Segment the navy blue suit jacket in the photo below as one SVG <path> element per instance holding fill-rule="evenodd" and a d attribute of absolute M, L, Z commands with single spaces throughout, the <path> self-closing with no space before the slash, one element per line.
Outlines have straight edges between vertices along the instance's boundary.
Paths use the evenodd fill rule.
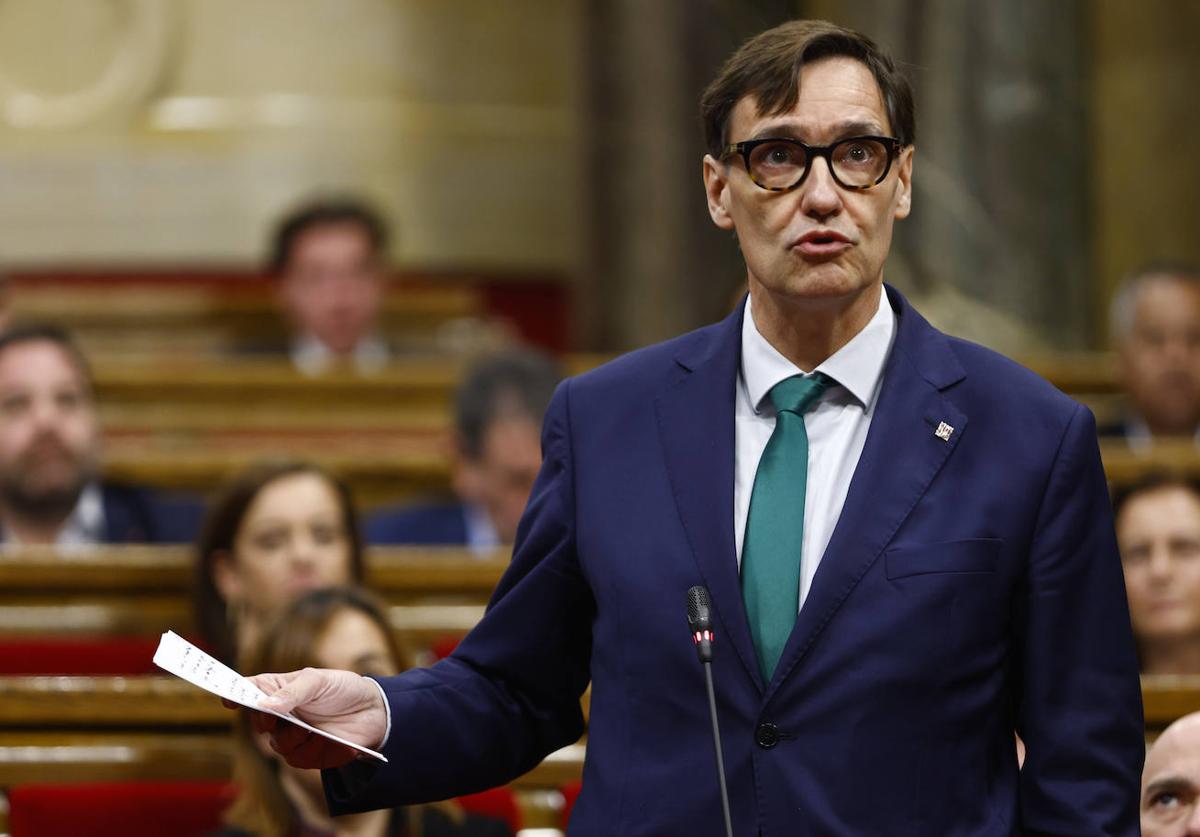
<path fill-rule="evenodd" d="M 171 543 L 192 543 L 196 539 L 203 519 L 204 507 L 200 501 L 183 496 L 162 495 L 148 488 L 105 482 L 100 484 L 101 498 L 104 516 L 104 527 L 99 539 L 102 544 Z"/>
<path fill-rule="evenodd" d="M 383 509 L 371 516 L 365 526 L 366 542 L 375 545 L 466 545 L 467 533 L 465 507 L 459 503 L 447 503 L 406 507 L 402 506 Z"/>
<path fill-rule="evenodd" d="M 204 512 L 203 504 L 191 498 L 161 494 L 146 488 L 104 482 L 101 487 L 105 521 L 103 542 L 111 544 L 130 543 L 193 543 L 198 535 Z"/>
<path fill-rule="evenodd" d="M 583 789 L 570 823 L 573 836 L 718 834 L 721 817 L 702 675 L 685 623 L 685 590 L 706 584 L 715 610 L 715 682 L 735 835 L 881 835 L 1138 834 L 1138 788 L 1144 745 L 1138 671 L 1092 414 L 1025 369 L 984 348 L 938 333 L 889 288 L 899 325 L 868 437 L 837 525 L 773 679 L 761 682 L 740 593 L 733 532 L 734 398 L 740 352 L 741 310 L 723 322 L 615 361 L 560 386 L 543 427 L 545 461 L 518 533 L 513 561 L 479 626 L 438 666 L 382 680 L 393 718 L 385 766 L 357 764 L 324 777 L 333 810 L 342 812 L 448 796 L 510 780 L 583 732 L 578 696 L 591 681 L 592 699 Z M 1025 767 L 1018 773 L 1014 729 L 1028 745 Z M 934 434 L 941 422 L 954 429 L 946 440 Z"/>

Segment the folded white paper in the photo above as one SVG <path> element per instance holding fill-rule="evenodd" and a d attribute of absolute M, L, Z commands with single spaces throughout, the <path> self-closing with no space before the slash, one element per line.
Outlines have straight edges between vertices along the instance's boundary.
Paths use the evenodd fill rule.
<path fill-rule="evenodd" d="M 276 716 L 312 732 L 385 762 L 386 758 L 380 753 L 315 727 L 290 713 L 283 713 L 259 706 L 258 702 L 266 697 L 253 683 L 172 631 L 163 634 L 152 661 L 161 668 L 211 693 L 254 710 Z"/>

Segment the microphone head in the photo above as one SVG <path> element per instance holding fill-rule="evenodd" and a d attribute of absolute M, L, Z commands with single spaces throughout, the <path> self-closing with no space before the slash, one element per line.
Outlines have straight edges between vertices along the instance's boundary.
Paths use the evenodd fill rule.
<path fill-rule="evenodd" d="M 704 631 L 711 631 L 711 604 L 708 590 L 704 586 L 698 585 L 690 588 L 687 592 L 688 614 L 688 621 L 689 627 L 693 633 Z"/>

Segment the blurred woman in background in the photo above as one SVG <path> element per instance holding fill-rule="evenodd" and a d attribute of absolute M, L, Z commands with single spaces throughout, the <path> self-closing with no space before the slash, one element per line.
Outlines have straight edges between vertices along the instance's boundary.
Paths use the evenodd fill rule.
<path fill-rule="evenodd" d="M 237 666 L 241 653 L 252 646 L 264 623 L 283 606 L 309 590 L 361 582 L 364 574 L 363 546 L 356 512 L 349 488 L 318 466 L 307 462 L 289 461 L 258 465 L 245 470 L 224 487 L 211 504 L 197 546 L 196 575 L 193 587 L 194 620 L 201 640 L 221 661 Z"/>
<path fill-rule="evenodd" d="M 501 837 L 511 834 L 502 821 L 468 815 L 454 801 L 332 818 L 326 808 L 319 770 L 307 770 L 290 767 L 272 751 L 266 738 L 254 734 L 246 712 L 237 721 L 233 776 L 240 792 L 224 819 L 230 828 L 220 833 L 224 837 L 305 837 L 385 835 L 391 837 Z M 356 588 L 327 588 L 302 595 L 279 613 L 277 619 L 266 626 L 246 657 L 247 671 L 293 671 L 307 666 L 342 669 L 378 676 L 395 675 L 407 667 L 408 659 L 398 646 L 377 599 Z"/>

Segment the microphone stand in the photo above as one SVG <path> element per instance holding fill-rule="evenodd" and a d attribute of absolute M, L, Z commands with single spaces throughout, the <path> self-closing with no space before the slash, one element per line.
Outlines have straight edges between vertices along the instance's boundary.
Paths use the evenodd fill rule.
<path fill-rule="evenodd" d="M 715 754 L 726 837 L 733 837 L 731 818 L 722 748 L 719 730 L 714 687 L 711 669 L 713 639 L 710 596 L 707 589 L 702 586 L 694 586 L 687 591 L 688 609 L 688 623 L 704 672 Z"/>
<path fill-rule="evenodd" d="M 718 775 L 726 837 L 733 837 L 730 811 L 722 749 L 718 724 L 713 681 L 711 670 L 711 660 L 703 664 L 712 728 L 712 732 L 718 769 Z"/>

